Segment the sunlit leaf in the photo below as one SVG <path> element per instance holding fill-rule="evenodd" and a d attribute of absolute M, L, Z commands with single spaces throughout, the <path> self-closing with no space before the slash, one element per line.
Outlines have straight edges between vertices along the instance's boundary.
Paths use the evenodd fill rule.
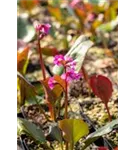
<path fill-rule="evenodd" d="M 81 68 L 86 55 L 88 50 L 92 47 L 93 43 L 93 42 L 90 41 L 85 35 L 81 35 L 75 42 L 74 44 L 66 55 L 67 56 L 69 56 L 73 58 L 76 62 L 76 66 L 75 70 L 78 72 L 79 72 Z M 54 74 L 56 74 L 61 75 L 63 72 L 63 68 L 58 66 L 54 66 L 53 70 Z"/>
<path fill-rule="evenodd" d="M 24 68 L 28 60 L 28 57 L 29 47 L 26 47 L 22 50 L 18 50 L 17 53 L 17 71 L 18 71 L 23 74 L 25 73 L 26 69 L 27 68 Z"/>
<path fill-rule="evenodd" d="M 79 141 L 79 139 L 88 134 L 89 131 L 88 126 L 83 120 L 79 119 L 65 119 L 63 120 L 62 120 L 58 122 L 60 129 L 64 132 L 64 136 L 65 140 L 69 142 L 72 150 L 72 148 L 73 148 L 77 141 Z"/>

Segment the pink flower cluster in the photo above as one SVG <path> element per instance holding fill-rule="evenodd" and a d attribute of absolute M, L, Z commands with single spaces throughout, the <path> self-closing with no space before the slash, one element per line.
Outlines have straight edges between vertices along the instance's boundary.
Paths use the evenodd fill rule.
<path fill-rule="evenodd" d="M 62 66 L 64 67 L 66 72 L 61 75 L 61 78 L 64 80 L 66 80 L 66 82 L 71 82 L 73 80 L 78 80 L 81 76 L 81 74 L 76 72 L 75 70 L 76 62 L 70 57 L 65 56 L 61 55 L 56 55 L 54 58 L 54 64 L 58 66 Z M 48 84 L 51 89 L 53 89 L 56 82 L 53 77 L 49 79 Z"/>
<path fill-rule="evenodd" d="M 34 26 L 37 32 L 39 32 L 39 38 L 41 39 L 46 35 L 48 34 L 50 29 L 51 25 L 47 23 L 48 24 L 39 24 L 37 21 L 36 23 L 35 21 Z"/>

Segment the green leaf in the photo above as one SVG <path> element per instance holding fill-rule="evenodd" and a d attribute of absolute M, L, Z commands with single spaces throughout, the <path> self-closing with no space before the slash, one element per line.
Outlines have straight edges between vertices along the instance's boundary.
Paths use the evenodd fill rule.
<path fill-rule="evenodd" d="M 41 142 L 39 143 L 44 143 L 46 140 L 44 134 L 41 129 L 31 122 L 25 119 L 19 118 L 21 126 L 23 127 L 24 131 L 35 139 L 35 140 Z"/>
<path fill-rule="evenodd" d="M 21 39 L 25 42 L 30 42 L 33 38 L 35 35 L 35 30 L 33 26 L 28 20 L 28 18 L 25 18 L 21 16 L 20 16 L 18 17 L 17 18 L 17 38 L 20 39 Z"/>
<path fill-rule="evenodd" d="M 83 62 L 85 58 L 86 54 L 90 47 L 92 47 L 93 43 L 93 42 L 90 41 L 85 35 L 81 35 L 75 42 L 74 44 L 66 55 L 67 56 L 69 56 L 73 58 L 76 62 L 76 66 L 75 70 L 78 72 L 79 72 L 83 64 Z M 61 75 L 63 72 L 63 67 L 55 66 L 54 65 L 53 72 L 55 74 Z"/>
<path fill-rule="evenodd" d="M 111 132 L 118 124 L 118 119 L 116 119 L 106 125 L 100 128 L 94 132 L 87 136 L 86 140 L 85 141 L 85 146 L 81 149 L 83 150 L 93 142 L 101 136 L 102 136 Z"/>
<path fill-rule="evenodd" d="M 63 120 L 62 120 L 58 122 L 60 129 L 64 132 L 65 136 L 64 135 L 65 140 L 69 142 L 71 147 L 71 150 L 72 150 L 77 141 L 80 141 L 78 140 L 89 133 L 88 125 L 82 120 L 80 119 L 65 119 Z"/>

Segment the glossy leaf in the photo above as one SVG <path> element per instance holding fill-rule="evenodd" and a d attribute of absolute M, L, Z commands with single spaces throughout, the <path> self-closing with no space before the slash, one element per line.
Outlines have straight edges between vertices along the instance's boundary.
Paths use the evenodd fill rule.
<path fill-rule="evenodd" d="M 95 95 L 99 97 L 105 104 L 107 104 L 112 95 L 113 89 L 111 81 L 106 77 L 101 75 L 95 75 L 90 78 L 90 82 L 89 82 L 92 89 Z"/>
<path fill-rule="evenodd" d="M 35 139 L 35 140 L 40 142 L 41 143 L 47 142 L 46 141 L 44 134 L 40 128 L 38 127 L 33 123 L 25 119 L 19 118 L 21 126 L 22 126 L 25 132 Z"/>
<path fill-rule="evenodd" d="M 85 142 L 85 146 L 81 149 L 84 150 L 92 143 L 100 137 L 111 132 L 114 128 L 118 126 L 118 119 L 116 119 L 106 125 L 100 128 L 94 132 L 87 136 L 86 140 L 83 142 Z"/>
<path fill-rule="evenodd" d="M 88 134 L 89 131 L 88 126 L 83 120 L 79 119 L 65 119 L 60 121 L 59 120 L 59 124 L 58 122 L 60 129 L 64 132 L 65 136 L 64 134 L 64 139 L 70 143 L 71 148 L 72 150 L 77 141 L 79 141 L 79 139 Z"/>
<path fill-rule="evenodd" d="M 67 56 L 69 56 L 73 58 L 76 62 L 76 66 L 75 70 L 78 72 L 79 72 L 83 64 L 83 62 L 87 53 L 87 51 L 91 48 L 93 44 L 85 35 L 81 35 L 75 42 L 74 44 L 66 55 Z M 56 74 L 61 75 L 63 72 L 63 68 L 58 66 L 54 66 L 53 70 L 54 74 Z"/>
<path fill-rule="evenodd" d="M 42 48 L 42 54 L 49 56 L 54 56 L 58 54 L 58 50 L 54 47 L 46 47 Z"/>

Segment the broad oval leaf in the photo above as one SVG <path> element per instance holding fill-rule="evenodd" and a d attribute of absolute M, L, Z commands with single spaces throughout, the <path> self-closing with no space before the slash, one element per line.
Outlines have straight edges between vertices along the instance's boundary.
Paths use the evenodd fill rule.
<path fill-rule="evenodd" d="M 21 126 L 23 127 L 24 131 L 35 139 L 35 140 L 40 142 L 41 143 L 47 142 L 46 141 L 44 134 L 41 129 L 31 122 L 25 119 L 19 118 Z"/>
<path fill-rule="evenodd" d="M 112 95 L 113 90 L 112 83 L 108 78 L 102 75 L 93 75 L 90 79 L 90 81 L 89 82 L 92 89 L 92 90 L 96 96 L 97 96 L 106 104 L 107 104 Z"/>
<path fill-rule="evenodd" d="M 85 58 L 86 54 L 90 47 L 92 47 L 93 43 L 93 42 L 90 41 L 85 35 L 81 35 L 75 42 L 74 44 L 66 55 L 67 56 L 72 57 L 76 62 L 76 66 L 75 70 L 78 72 L 79 72 L 83 64 L 83 62 Z M 58 66 L 54 66 L 53 71 L 54 75 L 55 74 L 61 75 L 63 72 L 63 68 Z"/>
<path fill-rule="evenodd" d="M 86 124 L 83 120 L 79 119 L 65 119 L 60 121 L 59 120 L 58 124 L 61 130 L 64 132 L 65 136 L 64 135 L 65 140 L 69 142 L 72 148 L 73 148 L 73 147 L 77 141 L 80 141 L 78 140 L 89 133 L 89 131 L 87 123 Z"/>

